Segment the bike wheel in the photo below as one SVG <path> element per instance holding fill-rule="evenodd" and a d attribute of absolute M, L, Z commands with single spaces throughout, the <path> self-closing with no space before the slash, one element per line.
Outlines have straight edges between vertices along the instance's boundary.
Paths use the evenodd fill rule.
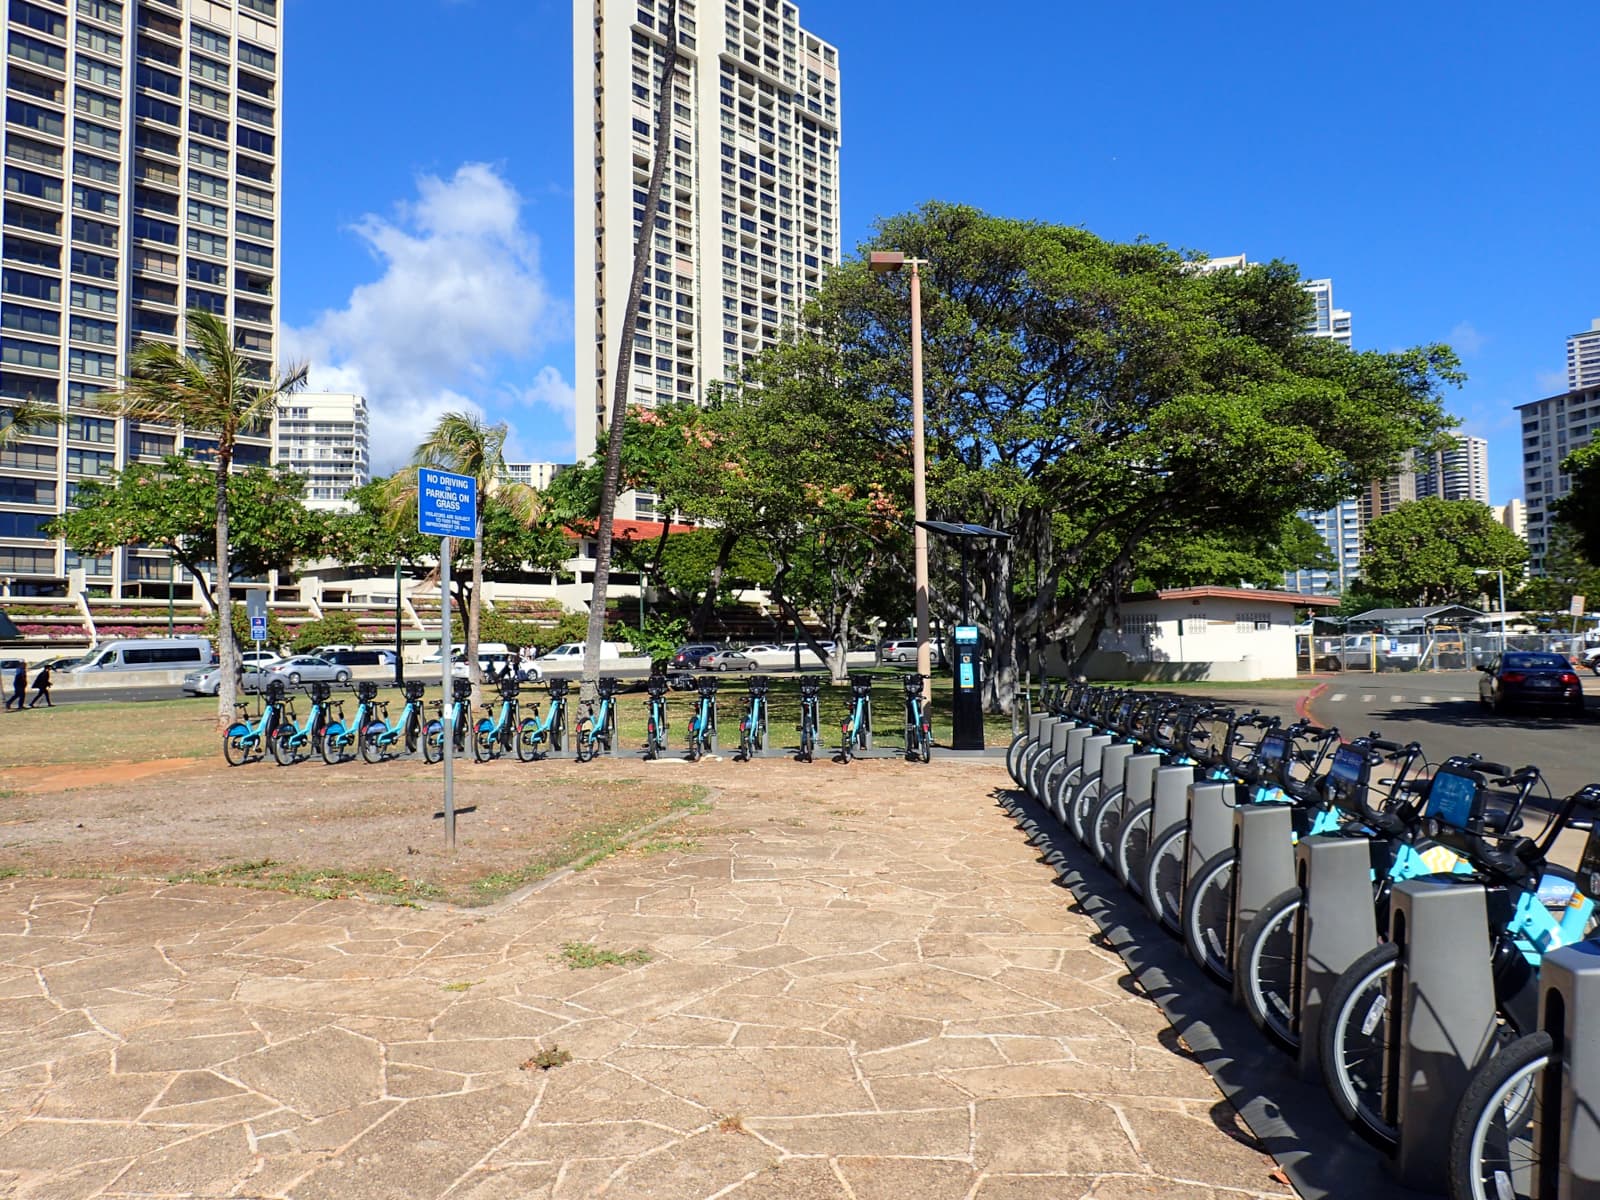
<path fill-rule="evenodd" d="M 362 758 L 369 764 L 378 764 L 385 756 L 385 750 L 381 740 L 386 728 L 384 725 L 369 725 L 362 731 L 360 739 L 360 750 Z"/>
<path fill-rule="evenodd" d="M 1391 942 L 1380 944 L 1357 960 L 1338 979 L 1323 1006 L 1319 1040 L 1323 1078 L 1338 1113 L 1365 1141 L 1386 1152 L 1393 1149 L 1399 1136 L 1392 1105 L 1384 1093 L 1385 1064 L 1393 1028 L 1389 1010 L 1390 983 L 1399 958 L 1399 947 Z"/>
<path fill-rule="evenodd" d="M 1054 790 L 1045 797 L 1044 802 L 1064 828 L 1067 823 L 1068 808 L 1072 796 L 1081 781 L 1081 767 L 1073 767 L 1063 771 L 1058 775 Z"/>
<path fill-rule="evenodd" d="M 653 718 L 648 721 L 647 728 L 647 737 L 644 749 L 644 757 L 647 762 L 658 758 L 658 747 L 657 743 L 658 735 L 656 722 Z"/>
<path fill-rule="evenodd" d="M 1021 786 L 1026 793 L 1035 799 L 1039 799 L 1034 790 L 1036 785 L 1035 771 L 1041 762 L 1048 757 L 1048 743 L 1041 741 L 1029 745 L 1023 753 L 1020 764 Z"/>
<path fill-rule="evenodd" d="M 343 741 L 344 730 L 342 725 L 334 724 L 325 729 L 320 740 L 319 750 L 324 762 L 329 765 L 338 765 L 343 760 Z"/>
<path fill-rule="evenodd" d="M 1297 885 L 1272 898 L 1257 914 L 1240 937 L 1239 960 L 1244 1005 L 1255 1024 L 1275 1044 L 1291 1054 L 1298 1054 L 1301 1042 L 1298 1001 L 1301 919 L 1304 891 Z"/>
<path fill-rule="evenodd" d="M 1068 810 L 1069 826 L 1080 843 L 1088 844 L 1088 814 L 1099 800 L 1102 778 L 1098 773 L 1083 779 L 1073 795 Z"/>
<path fill-rule="evenodd" d="M 404 733 L 404 742 L 406 753 L 414 755 L 418 750 L 421 740 L 421 721 L 414 713 L 408 721 Z"/>
<path fill-rule="evenodd" d="M 533 761 L 537 755 L 537 741 L 536 737 L 537 721 L 533 718 L 527 718 L 522 721 L 519 727 L 516 745 L 516 750 L 519 761 L 526 763 Z"/>
<path fill-rule="evenodd" d="M 495 755 L 496 747 L 496 736 L 492 723 L 486 719 L 481 720 L 475 730 L 472 745 L 474 759 L 479 762 L 487 762 Z"/>
<path fill-rule="evenodd" d="M 1021 765 L 1022 756 L 1028 745 L 1028 735 L 1024 732 L 1016 735 L 1008 747 L 1006 755 L 1006 764 L 1008 773 L 1019 787 L 1022 786 Z"/>
<path fill-rule="evenodd" d="M 245 740 L 248 736 L 248 732 L 243 726 L 233 726 L 223 735 L 222 742 L 223 755 L 228 765 L 236 767 L 248 762 L 250 755 L 250 748 Z"/>
<path fill-rule="evenodd" d="M 922 764 L 930 763 L 932 742 L 931 729 L 925 721 L 919 726 L 918 756 Z"/>
<path fill-rule="evenodd" d="M 270 740 L 270 749 L 275 762 L 280 766 L 293 766 L 297 760 L 297 753 L 293 743 L 293 730 L 287 727 L 277 732 Z"/>
<path fill-rule="evenodd" d="M 595 752 L 595 747 L 593 736 L 592 722 L 588 717 L 583 717 L 578 720 L 575 730 L 574 745 L 574 753 L 576 761 L 580 763 L 585 763 L 593 759 Z"/>
<path fill-rule="evenodd" d="M 1124 789 L 1119 786 L 1111 789 L 1103 796 L 1089 815 L 1088 826 L 1090 848 L 1102 864 L 1111 867 L 1114 862 L 1116 836 L 1121 826 Z"/>
<path fill-rule="evenodd" d="M 1179 934 L 1181 928 L 1184 861 L 1187 851 L 1187 822 L 1174 826 L 1158 837 L 1150 847 L 1146 859 L 1143 882 L 1145 903 L 1152 916 L 1171 934 Z"/>
<path fill-rule="evenodd" d="M 1117 834 L 1115 853 L 1115 871 L 1125 887 L 1137 897 L 1144 896 L 1144 867 L 1148 856 L 1150 828 L 1154 807 L 1153 801 L 1145 801 L 1128 812 Z"/>
<path fill-rule="evenodd" d="M 444 736 L 442 722 L 438 721 L 433 721 L 428 723 L 424 732 L 421 748 L 425 762 L 432 764 L 440 762 L 443 757 L 443 740 Z"/>
<path fill-rule="evenodd" d="M 1452 1200 L 1523 1200 L 1534 1195 L 1554 1196 L 1558 1185 L 1556 1164 L 1545 1160 L 1533 1135 L 1546 1099 L 1543 1074 L 1553 1054 L 1553 1039 L 1541 1030 L 1510 1043 L 1475 1072 L 1456 1111 L 1448 1154 L 1449 1187 Z"/>
<path fill-rule="evenodd" d="M 1232 953 L 1234 941 L 1233 915 L 1234 874 L 1237 855 L 1232 848 L 1217 853 L 1203 865 L 1191 880 L 1184 899 L 1183 926 L 1184 938 L 1190 955 L 1214 981 L 1225 987 L 1231 987 L 1233 979 Z"/>
<path fill-rule="evenodd" d="M 801 731 L 798 757 L 799 761 L 807 763 L 814 761 L 814 754 L 815 740 L 813 730 L 808 726 L 804 726 Z"/>

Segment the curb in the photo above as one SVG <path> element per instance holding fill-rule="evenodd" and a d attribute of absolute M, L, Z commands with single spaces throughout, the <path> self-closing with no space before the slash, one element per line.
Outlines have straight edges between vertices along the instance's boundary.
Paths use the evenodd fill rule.
<path fill-rule="evenodd" d="M 1331 685 L 1332 680 L 1320 684 L 1305 693 L 1296 701 L 1295 708 L 1296 715 L 1300 718 L 1315 723 L 1311 710 L 1311 703 L 1325 692 Z"/>

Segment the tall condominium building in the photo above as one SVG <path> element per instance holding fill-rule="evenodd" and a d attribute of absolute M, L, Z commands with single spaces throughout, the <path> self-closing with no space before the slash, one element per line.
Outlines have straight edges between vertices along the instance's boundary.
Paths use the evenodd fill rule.
<path fill-rule="evenodd" d="M 132 595 L 148 580 L 166 591 L 167 557 L 138 547 L 82 558 L 43 533 L 45 524 L 71 504 L 80 481 L 103 479 L 119 468 L 186 449 L 204 457 L 216 444 L 207 433 L 109 419 L 95 399 L 126 373 L 129 351 L 143 339 L 182 345 L 186 309 L 201 307 L 229 318 L 239 345 L 263 378 L 273 370 L 278 328 L 281 35 L 279 0 L 8 0 L 6 22 L 3 230 L 0 312 L 0 409 L 15 401 L 36 401 L 60 412 L 59 428 L 34 428 L 0 453 L 0 571 L 21 594 L 59 594 L 71 570 L 82 568 L 90 585 Z M 236 455 L 241 466 L 271 461 L 270 432 L 242 440 Z"/>
<path fill-rule="evenodd" d="M 548 487 L 555 477 L 571 465 L 548 462 L 506 463 L 506 470 L 509 477 L 513 482 L 520 483 L 541 491 Z"/>
<path fill-rule="evenodd" d="M 1360 538 L 1361 529 L 1359 508 L 1356 500 L 1350 499 L 1326 511 L 1308 511 L 1298 514 L 1312 524 L 1327 545 L 1334 560 L 1333 568 L 1285 572 L 1285 590 L 1307 593 L 1341 593 L 1359 574 L 1361 545 Z"/>
<path fill-rule="evenodd" d="M 1569 453 L 1588 444 L 1600 426 L 1600 383 L 1518 406 L 1522 419 L 1523 470 L 1530 572 L 1541 575 L 1550 540 L 1553 502 L 1568 494 L 1571 478 L 1560 470 L 1561 463 Z"/>
<path fill-rule="evenodd" d="M 304 502 L 308 508 L 327 510 L 349 510 L 355 506 L 344 499 L 349 491 L 370 482 L 368 407 L 364 396 L 358 394 L 300 392 L 279 407 L 276 431 L 277 463 L 305 477 Z"/>
<path fill-rule="evenodd" d="M 1567 368 L 1569 392 L 1600 386 L 1600 317 L 1592 321 L 1590 330 L 1570 335 L 1567 340 Z"/>
<path fill-rule="evenodd" d="M 672 87 L 672 159 L 659 197 L 648 196 L 664 52 L 666 4 L 660 0 L 574 0 L 576 450 L 579 461 L 592 454 L 609 412 L 638 228 L 648 217 L 655 226 L 633 345 L 629 403 L 644 405 L 702 397 L 708 383 L 735 376 L 744 362 L 772 343 L 840 256 L 839 195 L 840 95 L 838 51 L 801 27 L 796 6 L 783 0 L 678 0 L 678 60 Z M 654 514 L 654 497 L 638 494 L 619 505 L 619 516 Z"/>
<path fill-rule="evenodd" d="M 1350 312 L 1333 306 L 1333 285 L 1331 279 L 1305 280 L 1302 285 L 1313 301 L 1313 312 L 1306 326 L 1306 332 L 1314 336 L 1329 338 L 1349 348 L 1352 343 L 1352 316 Z M 1253 265 L 1245 254 L 1212 257 L 1197 265 L 1197 269 L 1205 272 L 1228 269 L 1241 270 Z"/>
<path fill-rule="evenodd" d="M 1513 499 L 1502 505 L 1494 506 L 1496 520 L 1519 537 L 1527 540 L 1527 520 L 1526 507 L 1521 499 Z"/>
<path fill-rule="evenodd" d="M 1356 499 L 1363 529 L 1372 521 L 1392 512 L 1402 504 L 1418 499 L 1417 476 L 1413 466 L 1413 456 L 1409 455 L 1398 474 L 1372 481 L 1361 490 Z"/>
<path fill-rule="evenodd" d="M 1485 504 L 1489 504 L 1488 457 L 1488 444 L 1485 439 L 1468 435 L 1453 437 L 1453 444 L 1449 449 L 1420 456 L 1416 463 L 1416 498 L 1436 497 L 1447 500 L 1469 499 Z"/>

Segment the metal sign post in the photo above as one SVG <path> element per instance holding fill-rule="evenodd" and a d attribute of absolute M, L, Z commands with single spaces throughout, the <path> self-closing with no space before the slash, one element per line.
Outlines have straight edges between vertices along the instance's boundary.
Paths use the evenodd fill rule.
<path fill-rule="evenodd" d="M 1576 642 L 1577 636 L 1578 622 L 1585 612 L 1586 597 L 1582 595 L 1573 595 L 1569 607 L 1569 612 L 1572 617 L 1571 630 L 1569 645 Z"/>
<path fill-rule="evenodd" d="M 448 717 L 443 727 L 443 803 L 447 848 L 453 853 L 456 846 L 456 818 L 453 787 L 454 709 L 450 699 L 453 660 L 450 603 L 450 564 L 453 538 L 473 540 L 477 537 L 477 484 L 475 478 L 429 468 L 418 468 L 418 531 L 423 535 L 440 537 L 441 688 Z"/>
<path fill-rule="evenodd" d="M 263 589 L 251 589 L 246 592 L 246 607 L 251 639 L 255 645 L 258 664 L 263 643 L 268 639 L 267 604 L 267 592 Z M 226 636 L 233 638 L 233 628 L 231 618 L 227 627 Z M 222 626 L 219 620 L 219 635 L 222 635 Z M 241 668 L 240 677 L 242 682 L 243 673 Z M 257 690 L 258 700 L 261 693 Z"/>

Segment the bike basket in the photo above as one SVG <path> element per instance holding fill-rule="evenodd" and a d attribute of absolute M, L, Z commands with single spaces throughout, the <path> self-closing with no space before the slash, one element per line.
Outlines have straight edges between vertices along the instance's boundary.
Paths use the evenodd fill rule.
<path fill-rule="evenodd" d="M 620 682 L 618 678 L 601 676 L 597 682 L 597 693 L 602 698 L 610 698 L 615 696 L 620 689 Z"/>
<path fill-rule="evenodd" d="M 514 679 L 501 681 L 498 688 L 499 694 L 506 700 L 516 699 L 520 692 L 520 682 Z"/>
<path fill-rule="evenodd" d="M 369 703 L 375 699 L 378 693 L 378 684 L 373 681 L 361 681 L 357 686 L 357 694 L 360 701 Z"/>
<path fill-rule="evenodd" d="M 748 681 L 748 691 L 751 696 L 764 696 L 768 693 L 770 686 L 770 679 L 765 676 L 751 676 Z"/>
<path fill-rule="evenodd" d="M 562 679 L 553 679 L 548 682 L 547 687 L 549 696 L 553 700 L 564 698 L 570 693 L 570 682 Z"/>
<path fill-rule="evenodd" d="M 647 693 L 652 697 L 659 698 L 665 696 L 669 687 L 667 678 L 662 675 L 652 675 L 648 680 L 646 685 Z"/>
<path fill-rule="evenodd" d="M 468 699 L 471 695 L 472 685 L 471 680 L 466 678 L 453 678 L 451 692 L 453 700 L 460 701 Z"/>
<path fill-rule="evenodd" d="M 420 701 L 426 691 L 426 684 L 421 681 L 407 681 L 403 687 L 403 694 L 408 702 L 415 702 Z"/>
<path fill-rule="evenodd" d="M 696 689 L 700 696 L 712 696 L 717 693 L 719 681 L 716 677 L 708 676 L 703 676 L 696 679 Z"/>
<path fill-rule="evenodd" d="M 861 674 L 848 676 L 853 696 L 860 697 L 869 694 L 872 688 L 873 676 Z"/>
<path fill-rule="evenodd" d="M 311 684 L 311 694 L 314 701 L 319 704 L 327 702 L 331 695 L 331 685 L 325 681 L 316 681 Z"/>
<path fill-rule="evenodd" d="M 800 692 L 803 696 L 815 699 L 820 692 L 821 682 L 818 678 L 801 678 L 799 685 Z"/>
<path fill-rule="evenodd" d="M 924 676 L 914 673 L 902 678 L 903 687 L 907 694 L 921 694 L 924 682 Z"/>
<path fill-rule="evenodd" d="M 284 681 L 273 679 L 268 682 L 265 691 L 266 699 L 275 704 L 280 704 L 284 702 L 286 691 Z"/>

